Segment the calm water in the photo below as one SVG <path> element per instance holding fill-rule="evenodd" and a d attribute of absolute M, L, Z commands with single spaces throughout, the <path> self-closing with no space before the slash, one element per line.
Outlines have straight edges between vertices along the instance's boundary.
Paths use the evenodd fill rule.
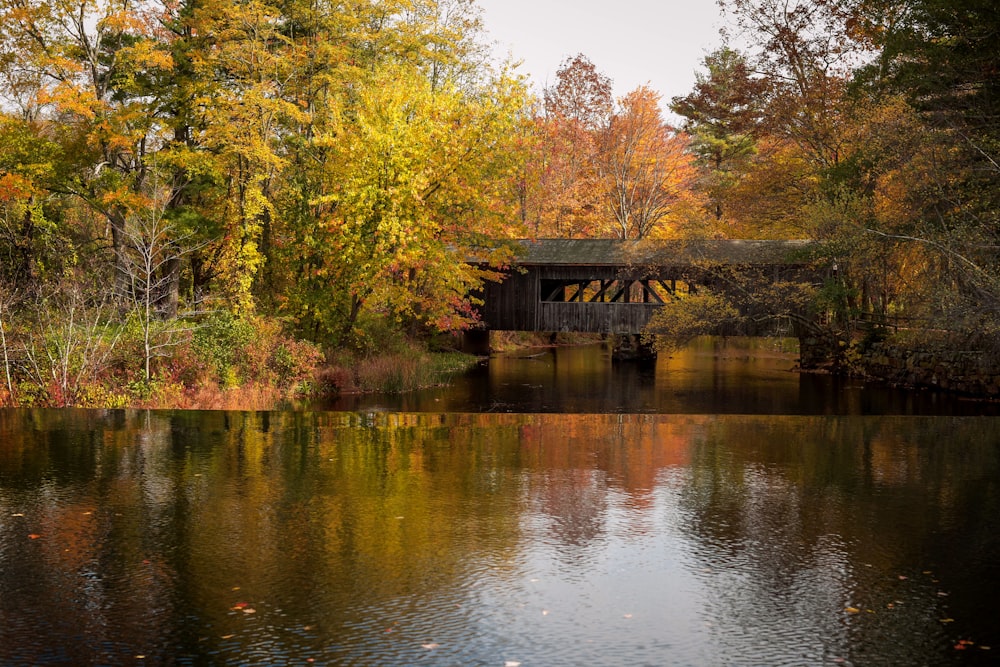
<path fill-rule="evenodd" d="M 321 408 L 342 411 L 592 413 L 673 414 L 868 415 L 1000 415 L 1000 403 L 975 401 L 932 391 L 907 391 L 822 375 L 793 373 L 797 358 L 797 341 L 792 339 L 701 338 L 683 350 L 652 363 L 614 363 L 609 349 L 599 346 L 523 350 L 499 356 L 447 387 L 403 395 L 373 396 L 346 396 Z"/>
<path fill-rule="evenodd" d="M 787 372 L 778 379 L 746 375 L 751 386 L 778 384 L 771 403 L 761 388 L 745 390 L 765 414 L 613 414 L 613 397 L 590 405 L 593 413 L 329 412 L 228 413 L 0 410 L 0 665 L 515 665 L 983 665 L 1000 663 L 1000 423 L 995 417 L 804 414 L 784 392 Z M 640 381 L 635 396 L 651 408 L 672 405 L 663 380 Z M 575 382 L 570 370 L 544 371 L 573 387 L 599 384 L 584 367 Z M 550 401 L 548 388 L 508 392 L 515 400 Z M 702 378 L 690 377 L 686 385 L 698 401 L 709 401 Z M 737 392 L 741 381 L 717 376 L 720 392 Z M 583 403 L 596 389 L 571 394 Z M 498 373 L 497 388 L 515 376 Z"/>

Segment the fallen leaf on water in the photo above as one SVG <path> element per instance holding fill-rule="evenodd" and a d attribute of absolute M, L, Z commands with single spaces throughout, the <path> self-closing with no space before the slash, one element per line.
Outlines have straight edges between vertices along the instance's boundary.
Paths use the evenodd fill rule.
<path fill-rule="evenodd" d="M 431 650 L 435 649 L 439 647 L 439 644 L 435 643 L 427 643 L 421 645 L 423 649 Z"/>
<path fill-rule="evenodd" d="M 845 612 L 852 614 L 856 614 L 860 612 L 859 608 L 851 607 L 850 606 L 845 608 Z"/>
<path fill-rule="evenodd" d="M 224 635 L 220 637 L 221 639 L 226 640 L 227 640 L 232 638 L 236 636 L 233 634 L 227 634 L 229 635 Z"/>
<path fill-rule="evenodd" d="M 247 607 L 248 607 L 248 603 L 244 602 L 238 602 L 230 609 L 235 610 L 241 610 Z"/>
<path fill-rule="evenodd" d="M 982 650 L 991 650 L 991 647 L 989 646 L 980 646 L 979 648 Z"/>
<path fill-rule="evenodd" d="M 908 578 L 908 577 L 904 575 L 900 575 L 898 576 L 899 580 L 907 580 Z"/>
<path fill-rule="evenodd" d="M 929 575 L 932 574 L 932 571 L 928 570 L 923 571 L 924 576 L 925 575 Z"/>
<path fill-rule="evenodd" d="M 945 597 L 949 595 L 949 593 L 941 591 L 937 592 L 937 595 L 941 597 Z"/>
<path fill-rule="evenodd" d="M 255 609 L 250 607 L 242 608 L 242 612 L 245 614 L 255 614 L 256 610 Z"/>
<path fill-rule="evenodd" d="M 33 533 L 28 535 L 29 539 L 35 540 L 40 538 L 42 536 L 39 534 L 35 534 Z"/>
<path fill-rule="evenodd" d="M 940 619 L 940 622 L 945 624 L 954 622 L 954 619 L 952 618 L 943 618 L 945 619 Z"/>

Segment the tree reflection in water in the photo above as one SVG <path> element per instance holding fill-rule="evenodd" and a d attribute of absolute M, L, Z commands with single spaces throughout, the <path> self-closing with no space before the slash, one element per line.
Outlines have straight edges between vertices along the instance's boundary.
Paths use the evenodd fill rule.
<path fill-rule="evenodd" d="M 323 661 L 329 664 L 403 664 L 429 659 L 458 664 L 529 663 L 817 663 L 836 660 L 865 664 L 943 663 L 952 660 L 958 639 L 973 641 L 967 661 L 990 656 L 980 645 L 999 645 L 994 596 L 1000 550 L 999 425 L 992 419 L 733 416 L 99 412 L 0 410 L 0 661 L 4 664 L 125 664 L 142 655 L 146 663 Z"/>

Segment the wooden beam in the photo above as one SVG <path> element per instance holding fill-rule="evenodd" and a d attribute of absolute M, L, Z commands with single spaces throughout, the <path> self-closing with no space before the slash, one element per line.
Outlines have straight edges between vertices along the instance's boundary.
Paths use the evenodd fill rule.
<path fill-rule="evenodd" d="M 590 301 L 591 303 L 599 302 L 603 299 L 608 290 L 615 282 L 614 280 L 610 280 L 606 281 L 602 280 L 600 281 L 601 287 L 598 292 L 594 295 Z"/>
<path fill-rule="evenodd" d="M 547 298 L 543 301 L 552 302 L 556 301 L 555 297 L 561 292 L 559 291 L 564 291 L 567 287 L 566 283 L 562 283 L 549 294 Z M 563 300 L 565 300 L 565 295 Z"/>
<path fill-rule="evenodd" d="M 644 290 L 644 303 L 650 303 L 650 297 L 657 303 L 664 304 L 664 302 L 660 296 L 654 291 L 650 284 L 650 280 L 639 281 Z"/>
<path fill-rule="evenodd" d="M 618 281 L 620 286 L 617 292 L 615 292 L 610 301 L 612 303 L 618 302 L 627 291 L 630 286 L 629 281 L 625 280 Z"/>

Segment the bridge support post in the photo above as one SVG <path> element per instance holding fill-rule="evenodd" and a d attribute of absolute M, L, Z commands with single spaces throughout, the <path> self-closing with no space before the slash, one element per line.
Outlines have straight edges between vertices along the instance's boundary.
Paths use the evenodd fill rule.
<path fill-rule="evenodd" d="M 640 334 L 616 334 L 611 337 L 612 347 L 612 359 L 617 361 L 636 360 L 655 360 L 657 356 L 656 348 L 651 344 L 644 343 Z"/>
<path fill-rule="evenodd" d="M 462 334 L 462 351 L 469 354 L 473 354 L 477 356 L 489 356 L 490 352 L 490 329 L 477 328 L 465 330 Z"/>

